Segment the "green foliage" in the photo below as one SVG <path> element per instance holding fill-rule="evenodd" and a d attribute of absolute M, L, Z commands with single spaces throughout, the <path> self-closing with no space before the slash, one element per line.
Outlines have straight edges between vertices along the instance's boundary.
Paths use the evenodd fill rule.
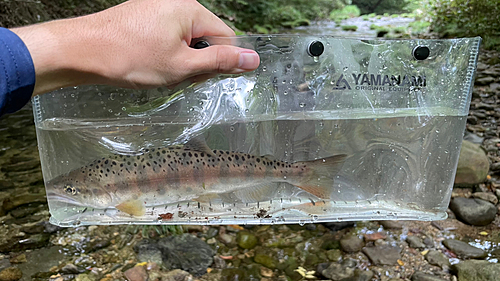
<path fill-rule="evenodd" d="M 326 18 L 332 10 L 342 8 L 345 0 L 291 0 L 284 2 L 277 0 L 200 0 L 200 3 L 220 17 L 229 20 L 231 26 L 240 30 L 261 33 L 278 32 L 280 28 L 291 28 L 309 24 L 309 20 Z"/>
<path fill-rule="evenodd" d="M 358 26 L 354 25 L 342 25 L 341 28 L 342 30 L 347 31 L 356 31 L 358 28 Z"/>
<path fill-rule="evenodd" d="M 408 27 L 410 30 L 411 34 L 418 35 L 427 32 L 431 23 L 427 21 L 414 21 L 409 24 Z"/>
<path fill-rule="evenodd" d="M 380 15 L 385 14 L 389 15 L 390 14 L 398 14 L 406 12 L 410 12 L 414 10 L 414 9 L 418 7 L 418 0 L 352 0 L 352 4 L 360 8 L 362 14 L 366 14 L 375 13 Z"/>
<path fill-rule="evenodd" d="M 354 5 L 348 5 L 343 8 L 344 9 L 338 10 L 333 10 L 330 14 L 330 19 L 334 20 L 335 21 L 340 20 L 344 20 L 349 18 L 356 17 L 360 16 L 360 11 L 358 7 Z"/>
<path fill-rule="evenodd" d="M 433 17 L 432 29 L 442 37 L 462 37 L 481 36 L 484 40 L 484 47 L 500 49 L 500 5 L 498 0 L 456 0 L 452 1 L 446 0 L 431 0 L 430 5 L 431 16 Z"/>

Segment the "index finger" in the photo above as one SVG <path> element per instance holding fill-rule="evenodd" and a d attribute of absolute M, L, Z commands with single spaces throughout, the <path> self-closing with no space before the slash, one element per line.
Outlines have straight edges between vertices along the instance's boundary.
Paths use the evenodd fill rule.
<path fill-rule="evenodd" d="M 213 13 L 200 4 L 198 3 L 199 6 L 196 13 L 195 19 L 192 26 L 192 37 L 197 38 L 209 36 L 234 37 L 235 36 L 235 32 Z"/>

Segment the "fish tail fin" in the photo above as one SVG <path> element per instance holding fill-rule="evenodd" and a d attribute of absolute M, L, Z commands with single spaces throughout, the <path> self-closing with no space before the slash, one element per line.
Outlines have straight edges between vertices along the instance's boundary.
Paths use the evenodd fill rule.
<path fill-rule="evenodd" d="M 300 166 L 301 164 L 306 166 L 309 171 L 306 175 L 296 179 L 295 181 L 291 181 L 290 183 L 322 199 L 329 199 L 332 189 L 334 183 L 334 179 L 342 167 L 347 157 L 345 154 L 340 154 L 325 158 L 309 161 L 295 162 Z"/>

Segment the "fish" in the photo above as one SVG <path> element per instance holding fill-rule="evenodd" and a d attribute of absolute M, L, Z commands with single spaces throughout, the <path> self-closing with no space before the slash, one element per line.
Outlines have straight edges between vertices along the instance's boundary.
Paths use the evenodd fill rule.
<path fill-rule="evenodd" d="M 131 216 L 144 216 L 146 207 L 178 202 L 189 201 L 206 202 L 225 194 L 233 193 L 246 202 L 257 201 L 271 190 L 276 189 L 277 183 L 285 182 L 293 185 L 321 199 L 329 199 L 335 177 L 342 167 L 347 155 L 341 154 L 315 160 L 290 163 L 273 159 L 268 156 L 257 156 L 245 153 L 210 149 L 202 139 L 194 138 L 183 145 L 148 149 L 141 155 L 112 155 L 95 160 L 84 166 L 58 176 L 46 183 L 48 198 L 81 206 L 100 209 L 115 208 Z"/>

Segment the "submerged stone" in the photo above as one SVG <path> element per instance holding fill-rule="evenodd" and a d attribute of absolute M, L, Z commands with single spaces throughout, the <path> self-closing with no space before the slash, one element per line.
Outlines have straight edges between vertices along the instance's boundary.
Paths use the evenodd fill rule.
<path fill-rule="evenodd" d="M 401 258 L 401 250 L 399 247 L 386 245 L 380 245 L 373 247 L 367 247 L 363 248 L 363 251 L 368 257 L 374 265 L 393 265 L 397 263 L 397 260 Z"/>
<path fill-rule="evenodd" d="M 481 249 L 478 248 L 461 241 L 452 239 L 447 239 L 441 242 L 445 245 L 448 249 L 452 251 L 460 258 L 466 259 L 471 258 L 479 258 L 481 259 L 486 257 L 487 253 Z"/>
<path fill-rule="evenodd" d="M 459 281 L 490 281 L 499 280 L 500 274 L 500 264 L 486 261 L 468 260 L 470 261 L 464 261 L 454 265 L 450 268 L 456 273 Z"/>
<path fill-rule="evenodd" d="M 261 253 L 254 255 L 254 260 L 255 262 L 263 265 L 271 269 L 275 269 L 278 263 L 277 260 L 270 256 L 265 254 L 259 254 Z"/>
<path fill-rule="evenodd" d="M 0 281 L 16 281 L 22 278 L 22 272 L 19 268 L 15 267 L 9 267 L 1 271 L 0 272 Z"/>
<path fill-rule="evenodd" d="M 239 246 L 244 249 L 252 249 L 256 246 L 258 241 L 256 236 L 253 234 L 249 232 L 245 231 L 242 231 L 237 234 L 237 238 L 236 239 Z"/>
<path fill-rule="evenodd" d="M 492 203 L 479 199 L 472 199 L 459 197 L 455 197 L 451 202 L 449 207 L 453 211 L 457 218 L 463 222 L 471 225 L 480 226 L 488 225 L 490 223 L 494 220 L 497 212 L 497 208 Z"/>
<path fill-rule="evenodd" d="M 216 253 L 210 246 L 200 239 L 188 234 L 183 234 L 183 235 L 164 237 L 157 242 L 162 254 L 163 265 L 168 269 L 182 269 L 196 276 L 202 275 L 206 273 L 207 269 L 213 262 L 213 257 Z"/>

